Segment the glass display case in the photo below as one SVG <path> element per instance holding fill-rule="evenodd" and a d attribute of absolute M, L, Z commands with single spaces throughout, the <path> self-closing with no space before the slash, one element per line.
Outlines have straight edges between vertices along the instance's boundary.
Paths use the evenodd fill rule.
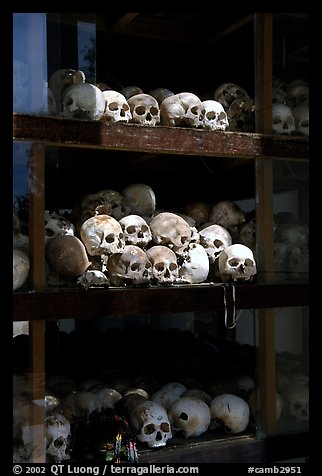
<path fill-rule="evenodd" d="M 114 440 L 118 430 L 115 417 L 130 420 L 130 442 L 137 446 L 139 462 L 267 462 L 267 441 L 272 447 L 270 461 L 308 456 L 308 409 L 299 408 L 298 403 L 308 404 L 309 219 L 308 135 L 272 133 L 273 76 L 282 77 L 278 52 L 283 37 L 280 26 L 294 17 L 266 14 L 234 14 L 223 17 L 221 26 L 214 30 L 206 14 L 198 14 L 207 33 L 200 58 L 200 37 L 191 34 L 196 14 L 151 14 L 15 13 L 13 17 L 13 208 L 13 347 L 14 351 L 13 462 L 110 461 L 116 458 Z M 160 282 L 155 276 L 138 284 L 128 277 L 116 278 L 110 263 L 124 254 L 124 249 L 99 255 L 86 246 L 82 227 L 85 219 L 109 215 L 119 224 L 123 217 L 140 214 L 148 226 L 162 212 L 174 214 L 188 227 L 193 250 L 199 246 L 202 229 L 213 223 L 208 212 L 220 201 L 232 202 L 243 218 L 231 242 L 245 245 L 253 254 L 257 272 L 249 279 L 225 279 L 219 274 L 218 260 L 207 258 L 205 277 L 190 282 L 182 278 L 186 257 L 176 248 L 160 244 L 177 255 L 177 279 Z M 213 130 L 202 127 L 139 124 L 132 121 L 112 121 L 85 112 L 85 107 L 74 110 L 71 91 L 77 91 L 79 84 L 92 91 L 124 91 L 133 85 L 148 93 L 158 88 L 176 94 L 191 90 L 203 100 L 211 99 L 219 86 L 232 78 L 249 94 L 230 109 L 231 130 Z M 163 384 L 178 381 L 186 391 L 198 390 L 210 419 L 206 430 L 188 437 L 171 422 L 172 435 L 160 449 L 141 440 L 126 403 L 125 393 L 140 388 L 140 397 L 150 401 Z M 230 394 L 246 402 L 249 414 L 246 426 L 234 432 L 210 407 L 215 397 Z M 134 213 L 134 199 L 106 203 L 99 194 L 109 192 L 121 199 L 132 184 L 147 185 L 154 200 L 151 212 Z M 189 222 L 189 204 L 202 203 L 207 217 Z M 214 50 L 220 67 L 215 81 L 205 67 Z M 115 400 L 105 406 L 95 395 L 104 388 L 113 393 Z M 227 55 L 244 39 L 236 62 L 227 61 Z M 58 442 L 49 434 L 51 425 L 63 427 Z M 139 249 L 145 253 L 158 243 L 155 238 Z M 95 272 L 95 281 L 88 282 L 88 270 Z M 304 25 L 307 19 L 305 15 L 294 19 Z M 88 444 L 96 430 L 99 438 Z M 284 80 L 293 79 L 291 69 Z M 151 58 L 151 41 L 156 54 Z M 236 106 L 244 115 L 236 116 Z"/>

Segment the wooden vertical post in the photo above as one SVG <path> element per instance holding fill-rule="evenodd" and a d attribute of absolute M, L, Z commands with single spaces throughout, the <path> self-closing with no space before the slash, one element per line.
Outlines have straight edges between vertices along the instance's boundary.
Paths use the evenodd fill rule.
<path fill-rule="evenodd" d="M 274 265 L 273 246 L 274 237 L 273 232 L 273 166 L 272 159 L 266 158 L 258 158 L 256 162 L 256 203 L 257 249 L 258 279 L 268 283 L 273 280 Z M 259 325 L 259 358 L 258 369 L 260 392 L 260 414 L 262 430 L 266 435 L 272 435 L 276 433 L 276 385 L 275 362 L 275 334 L 274 309 L 265 308 L 258 311 Z M 255 20 L 256 95 L 256 132 L 264 134 L 271 134 L 272 130 L 272 60 L 273 24 L 272 14 L 262 13 L 255 13 Z"/>
<path fill-rule="evenodd" d="M 37 144 L 32 145 L 30 159 L 30 174 L 29 217 L 30 261 L 33 290 L 40 292 L 45 289 L 45 250 L 44 227 L 38 225 L 44 223 L 44 169 L 45 155 L 44 146 Z M 46 463 L 45 433 L 44 429 L 45 409 L 44 403 L 45 389 L 45 321 L 35 321 L 31 320 L 29 323 L 29 332 L 30 344 L 29 353 L 30 357 L 29 364 L 29 376 L 33 402 L 31 420 L 31 426 L 33 450 L 33 462 L 38 463 Z"/>

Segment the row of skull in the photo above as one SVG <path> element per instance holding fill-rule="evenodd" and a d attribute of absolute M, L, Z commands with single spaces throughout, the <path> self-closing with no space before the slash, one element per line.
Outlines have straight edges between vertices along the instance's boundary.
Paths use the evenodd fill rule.
<path fill-rule="evenodd" d="M 61 115 L 68 118 L 74 118 L 112 122 L 131 122 L 142 125 L 153 126 L 158 125 L 203 128 L 208 130 L 254 132 L 254 101 L 243 87 L 235 83 L 225 82 L 216 88 L 211 99 L 202 100 L 195 94 L 191 92 L 181 92 L 176 94 L 167 88 L 157 88 L 145 94 L 140 87 L 130 86 L 123 88 L 120 92 L 113 90 L 104 83 L 91 84 L 87 82 L 83 71 L 71 69 L 57 69 L 49 78 L 48 85 L 44 86 L 48 104 L 48 112 L 52 115 Z M 309 135 L 309 90 L 308 83 L 303 80 L 294 80 L 287 85 L 279 80 L 273 80 L 272 134 L 290 134 Z M 19 103 L 20 91 L 28 89 L 21 87 L 21 65 L 17 62 L 14 66 L 15 90 L 19 88 L 14 97 L 14 111 L 19 112 L 22 107 Z"/>
<path fill-rule="evenodd" d="M 59 234 L 46 238 L 46 258 L 51 268 L 60 275 L 67 278 L 78 278 L 78 282 L 85 287 L 92 285 L 107 285 L 118 286 L 126 284 L 142 285 L 153 282 L 159 284 L 186 283 L 194 284 L 206 281 L 211 266 L 218 267 L 217 278 L 223 281 L 251 280 L 256 273 L 256 264 L 252 250 L 243 244 L 232 244 L 232 237 L 226 228 L 217 224 L 211 224 L 198 232 L 195 227 L 191 227 L 185 219 L 173 212 L 160 212 L 149 223 L 140 215 L 129 215 L 118 220 L 109 215 L 103 214 L 95 215 L 85 220 L 80 229 L 80 239 L 74 235 L 74 226 L 65 220 L 65 226 L 59 229 Z M 15 261 L 22 256 L 22 250 L 15 250 L 14 257 Z M 14 269 L 20 269 L 16 262 Z"/>
<path fill-rule="evenodd" d="M 220 393 L 213 397 L 204 391 L 196 388 L 189 389 L 177 380 L 164 384 L 150 396 L 145 390 L 138 388 L 130 388 L 121 393 L 92 378 L 82 383 L 79 389 L 60 399 L 52 395 L 45 396 L 46 412 L 46 451 L 50 461 L 61 461 L 70 458 L 71 442 L 81 420 L 89 421 L 90 417 L 111 410 L 126 416 L 138 441 L 150 448 L 158 448 L 166 445 L 173 436 L 180 435 L 187 439 L 201 436 L 208 430 L 215 430 L 220 427 L 226 434 L 237 435 L 246 430 L 253 417 L 257 417 L 259 399 L 258 390 L 252 377 L 244 375 L 238 378 L 239 386 L 244 391 L 245 398 L 233 393 Z M 309 422 L 309 395 L 308 378 L 302 373 L 293 374 L 288 376 L 293 382 L 278 381 L 276 397 L 276 418 L 278 422 L 282 414 L 293 419 L 297 423 Z M 25 423 L 31 402 L 18 399 L 14 411 L 16 432 L 20 432 L 18 424 Z M 292 358 L 294 371 L 294 365 L 299 365 L 299 361 Z M 26 436 L 22 439 L 27 445 Z"/>

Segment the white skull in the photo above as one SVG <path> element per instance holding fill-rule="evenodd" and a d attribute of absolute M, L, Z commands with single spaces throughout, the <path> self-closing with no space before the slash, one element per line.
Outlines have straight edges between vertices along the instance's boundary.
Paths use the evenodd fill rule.
<path fill-rule="evenodd" d="M 201 128 L 203 125 L 202 121 L 203 117 L 203 107 L 201 101 L 197 95 L 187 92 L 180 93 L 170 96 L 163 100 L 160 107 L 161 121 L 163 125 Z"/>
<path fill-rule="evenodd" d="M 170 408 L 171 406 L 180 396 L 173 392 L 169 390 L 165 389 L 161 389 L 152 394 L 151 399 L 153 401 L 163 406 L 167 412 Z"/>
<path fill-rule="evenodd" d="M 61 234 L 74 235 L 75 233 L 75 228 L 73 224 L 68 220 L 54 212 L 50 213 L 49 211 L 45 211 L 45 242 Z"/>
<path fill-rule="evenodd" d="M 215 224 L 207 226 L 199 231 L 200 243 L 204 248 L 207 254 L 210 263 L 214 263 L 218 258 L 221 252 L 226 248 L 232 244 L 232 239 L 230 234 L 227 229 L 220 225 Z"/>
<path fill-rule="evenodd" d="M 209 216 L 209 221 L 222 226 L 227 229 L 230 234 L 232 238 L 233 242 L 235 242 L 238 236 L 240 226 L 245 222 L 245 214 L 241 208 L 234 202 L 229 200 L 222 200 L 213 206 L 210 211 Z"/>
<path fill-rule="evenodd" d="M 101 215 L 94 216 L 88 219 L 82 224 L 80 232 L 81 238 L 86 247 L 88 254 L 92 256 L 97 255 L 110 255 L 114 253 L 118 253 L 122 251 L 125 245 L 125 242 L 122 228 L 118 221 L 111 216 L 103 214 Z"/>
<path fill-rule="evenodd" d="M 280 104 L 276 103 L 272 105 L 272 133 L 279 135 L 291 135 L 295 130 L 295 123 L 291 108 L 284 104 Z"/>
<path fill-rule="evenodd" d="M 136 285 L 149 284 L 153 276 L 152 269 L 152 265 L 146 253 L 140 247 L 133 245 L 126 245 L 121 253 L 116 253 L 109 257 L 107 264 L 107 268 L 111 285 L 118 286 L 130 284 L 131 285 Z"/>
<path fill-rule="evenodd" d="M 90 265 L 84 244 L 80 239 L 72 235 L 65 235 L 61 234 L 51 239 L 47 242 L 45 251 L 48 263 L 53 270 L 63 277 L 70 278 L 74 278 L 83 274 Z"/>
<path fill-rule="evenodd" d="M 160 112 L 159 105 L 156 99 L 148 94 L 141 93 L 143 94 L 137 94 L 128 98 L 128 104 L 129 104 L 132 116 L 131 122 L 143 125 L 154 126 L 160 122 Z"/>
<path fill-rule="evenodd" d="M 220 254 L 218 260 L 219 275 L 223 282 L 232 281 L 243 281 L 252 280 L 253 276 L 257 273 L 256 262 L 252 250 L 246 246 L 241 244 L 234 244 L 225 248 Z"/>
<path fill-rule="evenodd" d="M 309 105 L 309 87 L 307 83 L 303 82 L 304 83 L 298 84 L 294 83 L 290 85 L 289 84 L 288 93 L 288 97 L 291 101 L 293 105 L 294 108 L 294 106 L 305 105 Z"/>
<path fill-rule="evenodd" d="M 183 384 L 180 382 L 175 381 L 171 381 L 166 383 L 161 386 L 161 390 L 166 390 L 174 393 L 180 397 L 181 396 L 187 391 L 187 387 Z"/>
<path fill-rule="evenodd" d="M 155 210 L 156 206 L 156 201 L 155 194 L 151 187 L 145 184 L 139 183 L 135 183 L 126 187 L 122 192 L 123 197 L 124 197 L 128 207 L 130 208 L 132 214 L 136 214 L 143 217 L 147 216 L 151 216 Z"/>
<path fill-rule="evenodd" d="M 204 247 L 200 244 L 196 243 L 190 243 L 189 248 L 187 252 L 184 256 L 183 261 L 179 267 L 179 277 L 183 278 L 185 282 L 191 283 L 192 284 L 205 282 L 207 278 L 209 273 L 209 261 L 207 252 Z"/>
<path fill-rule="evenodd" d="M 302 104 L 304 105 L 299 105 L 295 107 L 292 109 L 292 113 L 294 117 L 295 123 L 295 130 L 297 134 L 303 135 L 307 137 L 309 137 L 309 105 L 308 105 Z"/>
<path fill-rule="evenodd" d="M 13 249 L 13 291 L 15 291 L 22 287 L 26 281 L 29 273 L 30 265 L 30 261 L 28 255 L 24 251 L 17 249 Z"/>
<path fill-rule="evenodd" d="M 100 287 L 109 286 L 109 281 L 106 275 L 101 271 L 96 269 L 91 269 L 93 270 L 87 270 L 84 274 L 80 275 L 77 281 L 77 284 L 80 284 L 84 289 L 88 289 L 90 287 Z"/>
<path fill-rule="evenodd" d="M 236 434 L 245 431 L 249 423 L 250 411 L 248 403 L 240 397 L 232 394 L 222 394 L 215 397 L 210 404 L 210 409 L 212 417 L 215 423 L 223 428 L 227 433 Z"/>
<path fill-rule="evenodd" d="M 178 280 L 179 274 L 177 259 L 176 254 L 169 248 L 165 246 L 161 245 L 156 245 L 149 248 L 146 252 L 147 256 L 149 260 L 152 264 L 152 268 L 153 278 L 158 284 L 173 284 Z"/>
<path fill-rule="evenodd" d="M 114 409 L 116 403 L 122 398 L 122 394 L 116 390 L 111 388 L 101 388 L 94 392 L 97 396 L 101 402 L 102 408 L 110 408 Z"/>
<path fill-rule="evenodd" d="M 188 397 L 181 397 L 172 404 L 168 413 L 172 428 L 177 432 L 182 432 L 185 438 L 197 437 L 206 432 L 210 424 L 211 418 L 211 414 L 209 406 L 201 399 Z"/>
<path fill-rule="evenodd" d="M 45 431 L 46 439 L 46 452 L 55 462 L 59 462 L 65 460 L 70 459 L 70 456 L 67 452 L 69 451 L 71 439 L 71 429 L 69 420 L 66 417 L 59 413 L 54 413 L 54 414 L 47 416 L 45 420 L 46 427 Z"/>
<path fill-rule="evenodd" d="M 78 84 L 85 83 L 85 75 L 83 71 L 71 69 L 58 69 L 53 72 L 49 78 L 48 83 L 49 88 L 52 92 L 55 99 L 57 112 L 60 114 L 62 111 L 62 102 L 64 93 L 67 88 L 72 85 Z"/>
<path fill-rule="evenodd" d="M 139 441 L 146 444 L 149 448 L 155 448 L 165 446 L 168 440 L 172 438 L 172 432 L 168 415 L 164 407 L 153 401 L 149 400 L 139 403 L 130 413 L 130 422 Z"/>
<path fill-rule="evenodd" d="M 146 249 L 148 244 L 152 241 L 152 236 L 150 228 L 145 219 L 138 215 L 129 215 L 119 220 L 119 222 L 123 230 L 125 242 L 128 245 L 135 245 L 141 247 L 142 249 Z"/>
<path fill-rule="evenodd" d="M 63 110 L 62 115 L 68 118 L 72 118 L 92 120 L 100 120 L 104 114 L 105 108 L 105 99 L 102 91 L 94 85 L 89 83 L 80 83 L 68 87 L 65 91 L 63 97 Z"/>
<path fill-rule="evenodd" d="M 116 91 L 112 90 L 104 90 L 103 93 L 106 102 L 106 106 L 105 111 L 102 117 L 102 121 L 117 122 L 128 122 L 131 120 L 132 116 L 129 105 L 124 95 Z"/>
<path fill-rule="evenodd" d="M 201 102 L 204 109 L 202 122 L 205 129 L 224 131 L 229 127 L 229 123 L 227 115 L 221 103 L 217 101 L 213 100 L 206 100 Z"/>
<path fill-rule="evenodd" d="M 163 245 L 172 249 L 175 253 L 179 255 L 185 252 L 187 249 L 191 239 L 191 229 L 188 223 L 183 218 L 176 214 L 169 212 L 161 212 L 152 219 L 149 225 L 152 233 L 153 241 L 156 245 Z"/>
<path fill-rule="evenodd" d="M 295 417 L 297 422 L 309 422 L 309 387 L 303 383 L 291 382 L 282 393 L 282 396 L 284 400 L 284 411 L 285 415 Z"/>
<path fill-rule="evenodd" d="M 204 401 L 209 407 L 212 400 L 212 398 L 209 394 L 202 390 L 197 388 L 189 388 L 188 390 L 183 393 L 182 397 L 188 397 L 194 399 L 202 400 L 203 401 Z"/>

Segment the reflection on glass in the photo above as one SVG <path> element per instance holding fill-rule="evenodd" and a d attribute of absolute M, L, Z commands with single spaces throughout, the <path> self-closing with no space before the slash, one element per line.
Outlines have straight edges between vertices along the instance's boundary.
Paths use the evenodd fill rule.
<path fill-rule="evenodd" d="M 46 14 L 42 13 L 13 13 L 13 111 L 20 113 L 30 113 L 43 114 L 48 112 L 51 106 L 51 99 L 48 91 L 47 74 L 46 33 Z"/>

